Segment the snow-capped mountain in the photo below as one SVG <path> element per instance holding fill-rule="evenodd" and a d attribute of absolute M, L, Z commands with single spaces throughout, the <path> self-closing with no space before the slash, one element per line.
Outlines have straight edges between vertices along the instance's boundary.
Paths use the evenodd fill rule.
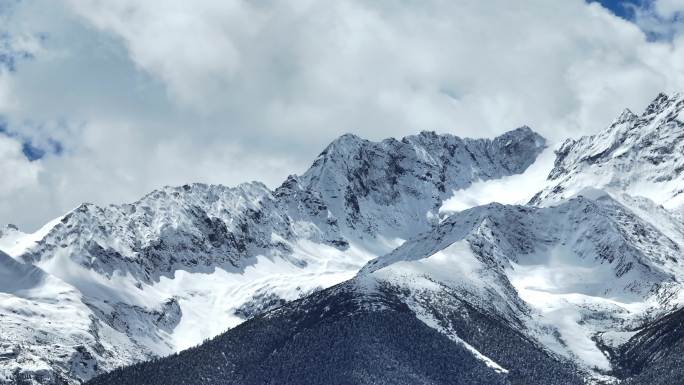
<path fill-rule="evenodd" d="M 92 385 L 137 384 L 189 384 L 199 377 L 207 383 L 259 384 L 266 382 L 308 384 L 326 383 L 471 384 L 565 384 L 614 383 L 620 375 L 613 370 L 636 360 L 653 359 L 645 353 L 632 352 L 649 343 L 634 343 L 629 337 L 646 339 L 657 332 L 642 327 L 655 329 L 665 321 L 650 322 L 667 312 L 668 306 L 680 302 L 672 288 L 681 285 L 680 245 L 609 196 L 578 197 L 548 208 L 493 204 L 464 211 L 448 218 L 435 229 L 408 241 L 392 252 L 367 264 L 354 279 L 314 294 L 253 319 L 199 347 L 153 363 L 145 363 L 93 379 Z M 626 341 L 637 345 L 636 349 L 617 354 Z"/>
<path fill-rule="evenodd" d="M 381 282 L 400 287 L 407 296 L 407 305 L 416 307 L 416 314 L 446 310 L 434 309 L 434 298 L 452 297 L 468 303 L 493 317 L 504 319 L 517 330 L 547 349 L 574 362 L 588 371 L 600 374 L 612 370 L 611 358 L 602 351 L 602 344 L 612 346 L 614 336 L 627 335 L 642 326 L 648 318 L 653 319 L 680 305 L 684 261 L 681 257 L 683 226 L 676 227 L 679 238 L 675 241 L 663 233 L 649 216 L 643 219 L 605 193 L 590 197 L 580 196 L 549 208 L 491 205 L 474 208 L 454 215 L 443 222 L 439 229 L 409 241 L 394 251 L 369 263 L 360 273 L 360 278 L 368 275 Z"/>
<path fill-rule="evenodd" d="M 369 142 L 352 135 L 344 135 L 326 148 L 316 160 L 311 168 L 299 180 L 304 189 L 319 192 L 323 201 L 327 203 L 331 214 L 338 218 L 347 235 L 353 237 L 365 234 L 381 234 L 386 237 L 408 238 L 420 232 L 430 229 L 438 220 L 438 210 L 442 202 L 453 194 L 453 190 L 461 190 L 468 187 L 475 181 L 491 180 L 523 172 L 532 164 L 545 145 L 545 140 L 528 127 L 522 127 L 491 140 L 474 140 L 426 132 L 398 140 L 388 139 L 378 143 Z"/>
<path fill-rule="evenodd" d="M 682 319 L 684 264 L 684 222 L 681 217 L 679 192 L 684 185 L 680 178 L 684 139 L 680 112 L 684 106 L 682 96 L 659 96 L 640 117 L 624 112 L 604 133 L 566 142 L 556 151 L 557 159 L 543 189 L 525 205 L 490 204 L 459 211 L 433 222 L 395 249 L 367 263 L 353 279 L 289 303 L 250 320 L 197 348 L 151 363 L 144 363 L 93 379 L 92 385 L 140 383 L 190 384 L 200 378 L 207 383 L 342 383 L 365 384 L 385 383 L 476 384 L 613 384 L 621 381 L 629 384 L 676 383 L 681 379 Z M 470 182 L 449 187 L 467 194 Z M 392 221 L 392 217 L 377 220 L 380 229 Z M 355 216 L 353 223 L 365 223 L 362 216 Z"/>
<path fill-rule="evenodd" d="M 399 140 L 390 139 L 377 143 L 346 135 L 334 141 L 302 176 L 290 176 L 275 192 L 256 182 L 231 187 L 197 184 L 160 188 L 135 203 L 102 207 L 86 203 L 49 223 L 34 234 L 24 234 L 12 227 L 0 235 L 0 247 L 12 256 L 5 260 L 41 275 L 41 286 L 25 298 L 15 292 L 8 292 L 1 306 L 23 299 L 20 312 L 14 304 L 3 311 L 2 346 L 9 354 L 0 358 L 0 381 L 51 384 L 79 382 L 111 369 L 188 348 L 266 310 L 351 278 L 367 261 L 388 252 L 419 231 L 428 231 L 439 223 L 437 209 L 453 190 L 465 188 L 474 182 L 523 172 L 545 147 L 545 140 L 525 126 L 494 139 L 467 139 L 425 132 Z M 51 291 L 61 294 L 49 301 L 42 293 Z M 34 334 L 44 330 L 44 337 Z"/>
<path fill-rule="evenodd" d="M 587 187 L 599 188 L 611 191 L 623 192 L 633 196 L 643 196 L 672 209 L 680 208 L 684 203 L 684 124 L 684 93 L 671 96 L 660 94 L 639 117 L 627 109 L 605 130 L 598 134 L 564 142 L 556 152 L 557 156 L 554 167 L 549 176 L 549 185 L 531 201 L 536 204 L 550 204 L 571 197 Z"/>

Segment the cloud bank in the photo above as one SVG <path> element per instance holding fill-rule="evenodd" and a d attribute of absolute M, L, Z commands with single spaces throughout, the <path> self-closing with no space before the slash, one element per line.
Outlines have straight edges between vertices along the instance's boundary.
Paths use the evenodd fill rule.
<path fill-rule="evenodd" d="M 0 115 L 9 133 L 0 140 L 0 168 L 4 187 L 0 188 L 0 223 L 12 222 L 30 230 L 85 201 L 101 204 L 130 201 L 161 185 L 194 182 L 233 184 L 259 179 L 274 187 L 288 174 L 302 172 L 328 142 L 346 131 L 371 139 L 401 136 L 427 130 L 477 137 L 492 136 L 525 124 L 552 140 L 594 132 L 606 126 L 625 106 L 639 111 L 659 92 L 684 91 L 684 36 L 672 25 L 681 10 L 675 0 L 659 0 L 643 10 L 634 23 L 619 18 L 597 4 L 577 0 L 529 0 L 522 3 L 505 0 L 345 1 L 198 0 L 194 1 L 158 0 L 0 0 L 2 54 L 14 59 L 14 67 L 0 66 Z M 60 151 L 46 151 L 45 156 L 32 162 L 20 156 L 22 140 L 50 150 L 50 143 L 59 143 Z M 652 39 L 653 26 L 668 24 L 669 39 Z"/>

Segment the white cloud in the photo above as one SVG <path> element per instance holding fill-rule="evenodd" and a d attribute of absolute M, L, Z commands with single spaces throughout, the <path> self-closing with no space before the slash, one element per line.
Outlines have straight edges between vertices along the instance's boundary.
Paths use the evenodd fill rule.
<path fill-rule="evenodd" d="M 175 95 L 196 106 L 203 107 L 207 102 L 205 97 L 228 86 L 240 61 L 240 53 L 235 44 L 236 37 L 252 38 L 250 31 L 258 15 L 247 7 L 241 6 L 241 2 L 200 0 L 191 2 L 179 1 L 135 1 L 125 0 L 113 2 L 105 2 L 94 0 L 68 0 L 75 12 L 84 17 L 96 27 L 114 34 L 122 38 L 133 60 L 142 68 L 160 77 Z"/>
<path fill-rule="evenodd" d="M 229 111 L 241 124 L 304 135 L 314 127 L 337 125 L 334 130 L 377 130 L 377 137 L 427 128 L 458 129 L 468 135 L 486 129 L 500 132 L 502 126 L 532 121 L 549 127 L 548 131 L 563 128 L 585 131 L 595 129 L 594 114 L 577 119 L 577 107 L 602 110 L 618 96 L 623 104 L 645 99 L 668 84 L 671 76 L 650 66 L 649 55 L 659 55 L 657 47 L 651 47 L 636 28 L 596 5 L 587 6 L 583 1 L 528 1 L 525 7 L 507 1 L 495 2 L 382 2 L 346 1 L 342 2 L 198 1 L 191 7 L 182 2 L 124 1 L 112 3 L 89 0 L 70 0 L 76 12 L 97 27 L 122 38 L 137 66 L 163 81 L 177 101 L 203 112 Z M 624 100 L 624 89 L 629 87 L 649 95 Z M 552 109 L 541 113 L 537 105 Z M 598 115 L 604 122 L 610 117 Z"/>
<path fill-rule="evenodd" d="M 38 184 L 38 175 L 41 170 L 40 162 L 29 162 L 22 152 L 22 148 L 21 143 L 13 139 L 4 136 L 0 136 L 0 177 L 0 201 L 4 205 L 11 205 L 11 201 L 17 194 L 21 194 L 24 189 L 32 187 Z"/>
<path fill-rule="evenodd" d="M 11 111 L 13 104 L 13 99 L 9 91 L 10 88 L 8 83 L 11 81 L 10 76 L 6 71 L 0 71 L 0 111 Z"/>
<path fill-rule="evenodd" d="M 626 106 L 638 111 L 659 92 L 684 91 L 684 39 L 651 43 L 637 26 L 614 16 L 598 5 L 578 0 L 478 1 L 320 1 L 224 0 L 171 1 L 25 0 L 17 4 L 6 27 L 21 36 L 48 35 L 35 59 L 21 64 L 10 80 L 0 77 L 0 114 L 5 115 L 13 129 L 35 138 L 53 137 L 65 143 L 65 154 L 42 159 L 42 172 L 31 199 L 47 203 L 38 207 L 29 199 L 10 197 L 14 204 L 0 208 L 0 221 L 34 227 L 85 200 L 101 203 L 131 200 L 160 185 L 201 181 L 230 184 L 256 179 L 275 185 L 289 173 L 301 172 L 330 140 L 347 131 L 372 139 L 401 136 L 428 129 L 468 136 L 491 136 L 526 123 L 552 139 L 596 131 L 610 122 Z"/>
<path fill-rule="evenodd" d="M 666 19 L 671 19 L 675 18 L 679 14 L 684 14 L 684 0 L 655 0 L 655 9 L 659 16 Z"/>
<path fill-rule="evenodd" d="M 639 7 L 634 6 L 636 24 L 640 26 L 640 28 L 654 37 L 660 39 L 674 39 L 681 38 L 682 32 L 684 32 L 684 0 L 652 0 L 654 1 L 645 2 Z"/>

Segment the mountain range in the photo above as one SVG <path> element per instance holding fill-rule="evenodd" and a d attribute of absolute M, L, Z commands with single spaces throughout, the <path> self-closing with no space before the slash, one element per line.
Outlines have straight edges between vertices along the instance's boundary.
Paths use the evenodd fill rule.
<path fill-rule="evenodd" d="M 553 164 L 542 164 L 550 150 L 545 139 L 526 126 L 492 139 L 467 139 L 430 132 L 375 143 L 347 134 L 330 143 L 303 175 L 289 177 L 275 191 L 256 181 L 232 187 L 198 184 L 162 188 L 133 203 L 101 207 L 85 203 L 29 235 L 10 225 L 0 232 L 0 379 L 0 384 L 279 384 L 613 384 L 671 384 L 681 376 L 684 230 L 684 95 L 659 95 L 639 116 L 626 109 L 609 127 L 596 135 L 567 140 L 555 148 Z M 523 201 L 459 206 L 458 210 L 444 210 L 448 203 L 492 183 L 511 191 L 537 189 Z M 549 174 L 537 187 L 528 176 L 539 166 Z"/>

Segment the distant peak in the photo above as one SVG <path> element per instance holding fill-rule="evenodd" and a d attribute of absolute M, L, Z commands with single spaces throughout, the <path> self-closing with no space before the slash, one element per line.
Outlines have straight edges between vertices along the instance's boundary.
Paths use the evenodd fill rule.
<path fill-rule="evenodd" d="M 15 224 L 9 224 L 5 225 L 5 228 L 6 230 L 19 231 L 18 225 L 17 227 Z"/>
<path fill-rule="evenodd" d="M 84 202 L 74 209 L 74 211 L 82 212 L 86 212 L 92 207 L 97 207 L 92 203 L 88 202 Z"/>
<path fill-rule="evenodd" d="M 285 182 L 283 183 L 299 183 L 299 176 L 295 174 L 291 174 L 289 175 L 288 175 Z"/>
<path fill-rule="evenodd" d="M 524 125 L 520 127 L 510 131 L 504 133 L 500 135 L 493 140 L 498 141 L 510 140 L 514 138 L 530 138 L 534 139 L 535 145 L 538 147 L 546 147 L 546 139 L 527 125 Z"/>
<path fill-rule="evenodd" d="M 268 187 L 263 183 L 259 181 L 249 181 L 247 182 L 243 182 L 233 187 L 220 184 L 211 184 L 198 182 L 186 184 L 179 186 L 166 185 L 161 188 L 148 193 L 143 199 L 150 197 L 158 197 L 162 195 L 166 195 L 175 193 L 196 194 L 205 194 L 211 192 L 217 192 L 235 190 L 248 191 L 268 189 Z"/>
<path fill-rule="evenodd" d="M 254 180 L 253 181 L 240 183 L 235 187 L 242 190 L 246 190 L 251 191 L 256 189 L 257 190 L 269 190 L 268 186 L 266 186 L 263 182 Z M 218 186 L 223 186 L 221 185 L 215 185 Z"/>
<path fill-rule="evenodd" d="M 647 116 L 659 113 L 663 111 L 668 107 L 675 103 L 684 105 L 684 95 L 680 93 L 675 93 L 671 96 L 661 92 L 656 97 L 649 105 L 645 110 L 642 116 Z"/>
<path fill-rule="evenodd" d="M 329 144 L 319 156 L 325 156 L 331 153 L 347 152 L 350 147 L 354 147 L 366 141 L 358 136 L 350 133 L 345 133 L 334 140 Z"/>
<path fill-rule="evenodd" d="M 345 145 L 363 142 L 365 141 L 364 139 L 354 134 L 350 133 L 346 133 L 333 140 L 328 147 L 329 148 L 332 146 L 341 145 Z"/>
<path fill-rule="evenodd" d="M 293 190 L 299 188 L 300 184 L 300 181 L 298 176 L 294 174 L 290 174 L 277 190 L 277 192 L 284 189 Z"/>
<path fill-rule="evenodd" d="M 523 126 L 507 131 L 501 134 L 495 138 L 495 139 L 499 138 L 524 136 L 541 136 L 527 125 L 523 125 Z"/>
<path fill-rule="evenodd" d="M 613 121 L 614 122 L 610 125 L 613 126 L 627 122 L 631 121 L 639 117 L 628 108 L 627 108 L 623 110 L 623 112 Z"/>
<path fill-rule="evenodd" d="M 345 133 L 332 142 L 334 143 L 337 142 L 356 142 L 363 141 L 363 139 L 356 135 L 351 133 Z"/>
<path fill-rule="evenodd" d="M 436 137 L 439 135 L 434 131 L 432 131 L 424 130 L 419 133 L 420 136 L 429 137 Z"/>
<path fill-rule="evenodd" d="M 529 127 L 530 126 L 524 125 L 522 126 L 510 131 L 511 132 L 530 133 L 537 133 Z"/>
<path fill-rule="evenodd" d="M 636 117 L 636 113 L 635 115 L 629 108 L 625 108 L 619 117 L 622 118 L 632 118 Z"/>
<path fill-rule="evenodd" d="M 7 225 L 0 227 L 0 237 L 2 237 L 9 234 L 13 234 L 20 233 L 19 229 L 16 225 L 12 224 L 7 224 Z"/>

